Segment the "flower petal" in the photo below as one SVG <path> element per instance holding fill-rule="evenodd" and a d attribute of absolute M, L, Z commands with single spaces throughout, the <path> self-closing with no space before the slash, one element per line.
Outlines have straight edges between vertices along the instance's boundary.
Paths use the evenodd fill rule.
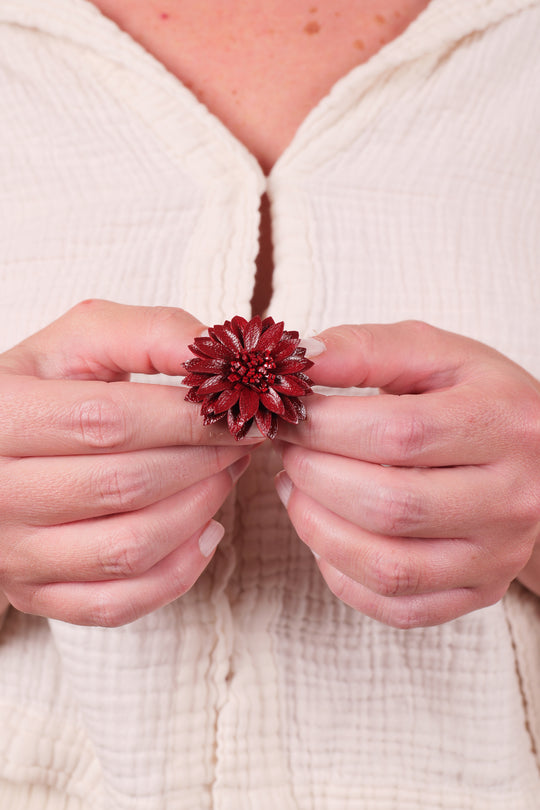
<path fill-rule="evenodd" d="M 232 329 L 230 323 L 227 321 L 225 325 L 216 325 L 208 330 L 211 337 L 216 339 L 225 346 L 232 352 L 235 354 L 243 350 L 243 344 Z"/>
<path fill-rule="evenodd" d="M 299 380 L 292 376 L 278 376 L 272 387 L 279 393 L 283 394 L 301 396 L 306 395 L 308 388 L 307 384 Z"/>
<path fill-rule="evenodd" d="M 219 373 L 225 370 L 228 364 L 223 360 L 208 358 L 195 358 L 185 362 L 184 367 L 190 372 L 200 372 L 208 374 L 214 374 Z"/>
<path fill-rule="evenodd" d="M 237 439 L 242 438 L 239 434 L 246 423 L 241 419 L 238 404 L 228 410 L 227 415 L 227 425 L 230 433 Z"/>
<path fill-rule="evenodd" d="M 277 416 L 264 408 L 260 408 L 255 416 L 255 420 L 258 427 L 261 432 L 270 439 L 274 439 L 277 434 Z"/>
<path fill-rule="evenodd" d="M 208 375 L 205 374 L 189 373 L 184 378 L 182 381 L 182 385 L 187 386 L 197 386 L 201 384 L 208 379 Z"/>
<path fill-rule="evenodd" d="M 281 415 L 284 413 L 284 405 L 279 395 L 273 388 L 269 387 L 268 391 L 259 393 L 259 395 L 262 405 L 274 413 Z"/>
<path fill-rule="evenodd" d="M 185 397 L 186 401 L 194 403 L 200 403 L 204 398 L 204 396 L 199 396 L 198 391 L 198 387 L 196 386 L 189 390 Z"/>
<path fill-rule="evenodd" d="M 190 350 L 199 357 L 204 356 L 220 359 L 230 359 L 232 355 L 231 351 L 221 343 L 211 339 L 212 338 L 203 338 L 199 337 L 194 339 L 194 344 L 189 346 Z"/>
<path fill-rule="evenodd" d="M 263 332 L 257 344 L 257 349 L 259 352 L 268 351 L 273 352 L 277 346 L 283 334 L 284 325 L 283 321 L 272 325 Z"/>
<path fill-rule="evenodd" d="M 231 323 L 231 327 L 235 334 L 243 343 L 243 339 L 244 331 L 248 324 L 247 320 L 241 316 L 236 316 L 232 317 Z"/>
<path fill-rule="evenodd" d="M 289 332 L 284 332 L 282 337 L 276 349 L 273 353 L 273 359 L 276 364 L 289 357 L 293 354 L 300 341 L 299 337 L 291 337 Z"/>
<path fill-rule="evenodd" d="M 213 424 L 225 418 L 226 416 L 226 411 L 218 414 L 208 414 L 204 415 L 203 425 L 207 426 L 208 425 Z"/>
<path fill-rule="evenodd" d="M 207 377 L 204 382 L 201 383 L 199 387 L 199 393 L 206 395 L 213 393 L 217 393 L 232 388 L 232 383 L 226 378 L 218 375 L 216 376 Z"/>
<path fill-rule="evenodd" d="M 223 390 L 213 405 L 213 408 L 216 413 L 220 413 L 229 409 L 238 402 L 241 393 L 236 389 Z"/>
<path fill-rule="evenodd" d="M 240 424 L 234 437 L 238 440 L 244 438 L 253 423 L 253 417 L 245 422 Z"/>
<path fill-rule="evenodd" d="M 287 414 L 291 414 L 291 409 L 293 409 L 296 415 L 295 424 L 306 419 L 307 417 L 307 412 L 305 404 L 299 398 L 292 396 L 294 397 L 284 397 L 283 399 Z M 287 421 L 291 421 L 285 415 L 281 417 Z"/>
<path fill-rule="evenodd" d="M 257 346 L 262 330 L 262 322 L 260 316 L 255 316 L 247 325 L 244 330 L 243 340 L 244 346 L 246 351 L 253 351 Z"/>
<path fill-rule="evenodd" d="M 280 374 L 290 374 L 302 371 L 307 367 L 307 361 L 302 358 L 292 358 L 290 357 L 276 364 L 276 371 Z"/>
<path fill-rule="evenodd" d="M 255 391 L 249 388 L 243 388 L 240 394 L 239 403 L 240 415 L 243 420 L 251 419 L 255 414 L 259 406 L 259 394 Z"/>

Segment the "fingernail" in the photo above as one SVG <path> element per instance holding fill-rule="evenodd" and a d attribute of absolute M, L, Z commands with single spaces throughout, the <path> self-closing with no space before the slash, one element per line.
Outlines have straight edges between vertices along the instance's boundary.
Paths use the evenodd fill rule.
<path fill-rule="evenodd" d="M 254 420 L 242 441 L 249 440 L 259 440 L 265 438 L 264 434 L 260 431 L 255 421 Z"/>
<path fill-rule="evenodd" d="M 199 547 L 201 554 L 205 557 L 209 557 L 215 549 L 220 541 L 223 537 L 225 530 L 223 526 L 216 521 L 211 521 L 199 537 Z"/>
<path fill-rule="evenodd" d="M 315 338 L 305 338 L 300 341 L 300 346 L 306 349 L 305 353 L 306 357 L 315 357 L 323 353 L 326 349 L 326 345 L 322 341 Z"/>
<path fill-rule="evenodd" d="M 227 468 L 228 471 L 234 484 L 237 481 L 250 464 L 251 457 L 248 455 L 243 456 Z"/>
<path fill-rule="evenodd" d="M 286 508 L 293 488 L 293 484 L 287 473 L 283 470 L 275 476 L 275 484 L 278 496 Z"/>

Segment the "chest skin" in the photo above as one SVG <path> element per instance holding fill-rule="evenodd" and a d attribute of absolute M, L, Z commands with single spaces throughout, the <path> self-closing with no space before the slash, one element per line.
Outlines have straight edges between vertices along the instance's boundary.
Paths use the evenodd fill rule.
<path fill-rule="evenodd" d="M 264 173 L 268 174 L 293 137 L 300 124 L 338 80 L 371 57 L 386 44 L 401 34 L 428 4 L 430 0 L 267 0 L 263 3 L 251 0 L 181 0 L 91 0 L 97 7 L 182 81 L 257 159 Z M 268 200 L 264 196 L 261 205 L 260 247 L 252 306 L 254 314 L 265 310 L 271 295 L 272 263 L 272 235 Z"/>

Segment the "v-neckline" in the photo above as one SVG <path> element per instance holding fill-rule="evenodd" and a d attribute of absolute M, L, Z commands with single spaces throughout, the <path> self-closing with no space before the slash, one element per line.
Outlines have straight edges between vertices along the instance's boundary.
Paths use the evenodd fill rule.
<path fill-rule="evenodd" d="M 339 79 L 303 120 L 289 144 L 275 162 L 270 172 L 265 175 L 255 157 L 221 120 L 204 106 L 184 83 L 139 43 L 88 0 L 50 0 L 45 9 L 40 0 L 5 0 L 0 9 L 0 18 L 28 24 L 80 44 L 114 61 L 129 65 L 131 70 L 167 83 L 189 99 L 192 111 L 204 109 L 204 116 L 238 156 L 243 154 L 244 162 L 250 164 L 252 171 L 256 171 L 264 185 L 269 184 L 313 145 L 323 131 L 327 131 L 331 122 L 339 119 L 350 105 L 352 89 L 360 93 L 377 75 L 406 61 L 412 61 L 428 52 L 438 50 L 444 41 L 455 41 L 529 5 L 533 5 L 536 0 L 430 0 L 428 5 L 401 34 L 379 50 L 368 60 L 355 67 Z"/>

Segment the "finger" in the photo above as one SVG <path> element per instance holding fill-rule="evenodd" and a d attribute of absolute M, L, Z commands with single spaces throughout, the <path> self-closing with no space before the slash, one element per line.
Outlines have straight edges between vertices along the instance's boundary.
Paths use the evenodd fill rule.
<path fill-rule="evenodd" d="M 406 468 L 386 467 L 285 444 L 282 455 L 284 466 L 296 487 L 345 519 L 373 533 L 392 536 L 438 538 L 467 536 L 496 527 L 507 518 L 509 481 L 501 483 L 496 469 L 484 467 L 428 468 Z M 525 515 L 526 501 L 516 484 L 515 498 L 523 500 L 523 514 Z"/>
<path fill-rule="evenodd" d="M 11 602 L 18 610 L 80 625 L 115 627 L 129 623 L 165 605 L 182 596 L 190 589 L 209 563 L 213 553 L 211 548 L 223 535 L 223 526 L 213 521 L 204 528 L 204 533 L 200 530 L 141 576 L 128 579 L 113 580 L 102 582 L 71 582 L 47 584 L 30 588 Z"/>
<path fill-rule="evenodd" d="M 324 578 L 333 594 L 346 604 L 371 618 L 397 629 L 410 629 L 438 625 L 448 622 L 473 611 L 489 606 L 500 600 L 506 591 L 508 586 L 496 588 L 478 589 L 460 588 L 442 592 L 396 597 L 386 597 L 376 593 L 350 578 L 321 559 L 318 564 Z"/>
<path fill-rule="evenodd" d="M 0 486 L 2 510 L 10 520 L 30 526 L 50 526 L 101 516 L 138 510 L 188 488 L 193 484 L 207 478 L 224 469 L 246 453 L 243 447 L 187 447 L 172 447 L 105 455 L 38 458 L 24 458 L 0 467 Z"/>
<path fill-rule="evenodd" d="M 184 310 L 168 307 L 147 307 L 123 305 L 98 299 L 84 301 L 74 307 L 57 320 L 1 356 L 1 365 L 17 373 L 47 378 L 96 379 L 107 381 L 126 379 L 126 374 L 133 373 L 178 375 L 183 373 L 182 363 L 191 356 L 187 346 L 205 329 L 203 324 Z"/>
<path fill-rule="evenodd" d="M 508 402 L 488 386 L 473 389 L 465 384 L 450 390 L 421 395 L 331 396 L 314 395 L 308 399 L 308 419 L 294 426 L 283 423 L 280 427 L 280 438 L 284 441 L 323 451 L 381 464 L 397 466 L 422 466 L 441 467 L 469 464 L 486 464 L 500 457 L 501 451 L 508 448 L 511 425 Z"/>
<path fill-rule="evenodd" d="M 493 557 L 484 549 L 467 540 L 457 539 L 435 539 L 397 538 L 372 534 L 338 516 L 294 487 L 288 503 L 288 512 L 297 533 L 316 555 L 372 592 L 387 597 L 394 597 L 492 585 L 497 585 L 505 575 L 508 582 L 513 578 L 516 569 L 508 563 L 504 572 L 501 563 L 495 568 Z M 277 481 L 278 491 L 284 482 Z"/>
<path fill-rule="evenodd" d="M 29 581 L 36 583 L 79 581 L 93 581 L 139 577 L 170 553 L 214 516 L 231 490 L 237 470 L 225 471 L 197 483 L 183 491 L 135 512 L 41 529 L 28 534 L 11 552 L 6 562 L 10 569 L 12 580 Z"/>
<path fill-rule="evenodd" d="M 147 448 L 177 445 L 224 444 L 238 444 L 221 423 L 205 426 L 198 407 L 185 401 L 186 389 L 181 387 L 125 382 L 108 383 L 96 381 L 44 380 L 27 377 L 12 377 L 8 382 L 0 376 L 0 455 L 16 457 L 121 452 Z M 247 445 L 261 442 L 261 437 L 244 437 L 242 444 Z"/>
<path fill-rule="evenodd" d="M 310 370 L 310 377 L 318 384 L 340 387 L 354 386 L 380 388 L 395 394 L 418 393 L 446 388 L 475 375 L 478 369 L 478 357 L 494 359 L 503 357 L 483 344 L 434 327 L 420 321 L 407 321 L 391 324 L 344 325 L 325 330 L 316 339 L 324 344 L 325 350 L 314 357 L 314 365 Z"/>

